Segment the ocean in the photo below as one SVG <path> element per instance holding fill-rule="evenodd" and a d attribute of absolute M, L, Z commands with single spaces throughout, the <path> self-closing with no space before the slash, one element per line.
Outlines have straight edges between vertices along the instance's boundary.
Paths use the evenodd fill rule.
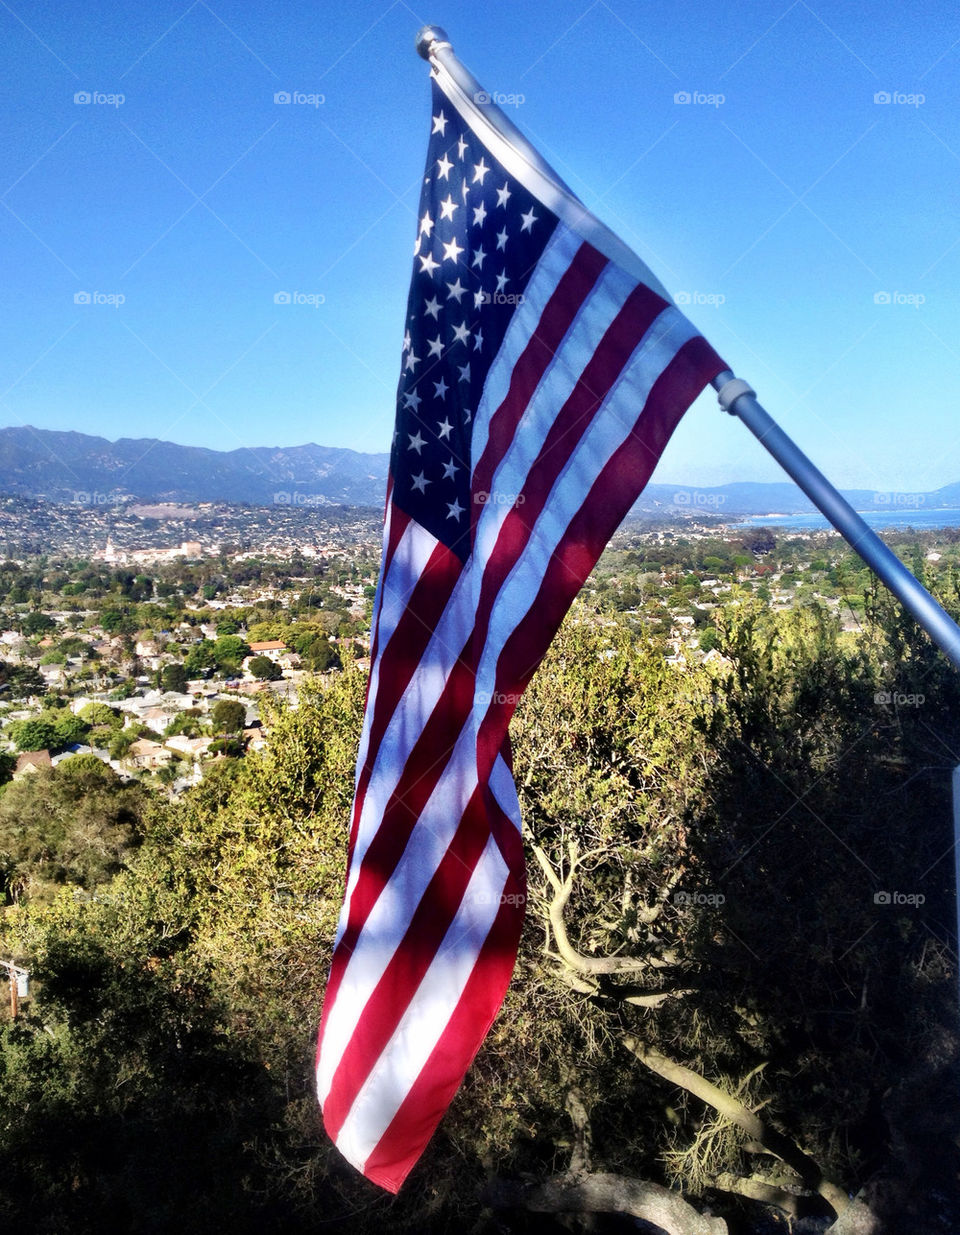
<path fill-rule="evenodd" d="M 888 511 L 865 511 L 858 512 L 865 522 L 875 530 L 912 528 L 926 530 L 950 527 L 960 527 L 960 508 L 910 510 L 894 508 Z M 827 519 L 818 512 L 790 515 L 768 515 L 748 516 L 730 527 L 737 528 L 763 526 L 802 530 L 825 530 L 831 527 Z"/>

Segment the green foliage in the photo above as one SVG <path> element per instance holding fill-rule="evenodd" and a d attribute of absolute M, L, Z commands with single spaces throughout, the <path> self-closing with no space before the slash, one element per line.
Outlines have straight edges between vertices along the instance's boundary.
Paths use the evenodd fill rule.
<path fill-rule="evenodd" d="M 223 699 L 217 701 L 211 712 L 211 719 L 215 733 L 221 734 L 237 734 L 241 732 L 245 724 L 246 708 L 241 702 Z"/>
<path fill-rule="evenodd" d="M 176 663 L 164 665 L 160 673 L 160 688 L 164 691 L 186 693 L 189 677 L 188 669 L 183 665 Z"/>
<path fill-rule="evenodd" d="M 107 880 L 120 869 L 126 852 L 137 840 L 143 808 L 142 791 L 136 786 L 125 786 L 114 772 L 93 755 L 65 759 L 52 769 L 41 769 L 6 786 L 0 799 L 0 852 L 3 856 L 4 892 L 10 898 L 48 896 L 53 886 L 70 882 L 89 889 Z"/>
<path fill-rule="evenodd" d="M 280 680 L 284 674 L 278 665 L 268 657 L 263 655 L 258 655 L 251 658 L 248 664 L 248 668 L 253 677 L 259 680 L 267 681 Z"/>
<path fill-rule="evenodd" d="M 53 725 L 49 721 L 33 718 L 11 722 L 7 730 L 7 734 L 20 751 L 36 751 L 55 748 L 57 741 L 56 733 Z"/>

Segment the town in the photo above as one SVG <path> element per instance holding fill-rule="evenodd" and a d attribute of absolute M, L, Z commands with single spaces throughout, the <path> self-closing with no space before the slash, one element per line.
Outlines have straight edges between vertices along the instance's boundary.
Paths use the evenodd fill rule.
<path fill-rule="evenodd" d="M 296 707 L 298 686 L 308 677 L 337 672 L 347 658 L 366 668 L 379 555 L 379 516 L 366 509 L 224 506 L 68 507 L 9 497 L 0 508 L 0 711 L 0 782 L 82 755 L 100 760 L 124 782 L 135 780 L 173 797 L 199 782 L 208 763 L 263 750 L 268 740 L 270 700 Z M 775 611 L 815 602 L 835 614 L 851 639 L 856 639 L 870 574 L 834 533 L 726 526 L 716 519 L 691 517 L 669 523 L 627 519 L 585 586 L 583 599 L 599 624 L 616 617 L 681 673 L 688 664 L 724 660 L 717 646 L 716 613 L 752 595 Z M 957 532 L 946 529 L 936 533 L 897 532 L 889 538 L 915 571 L 939 574 L 958 565 Z"/>

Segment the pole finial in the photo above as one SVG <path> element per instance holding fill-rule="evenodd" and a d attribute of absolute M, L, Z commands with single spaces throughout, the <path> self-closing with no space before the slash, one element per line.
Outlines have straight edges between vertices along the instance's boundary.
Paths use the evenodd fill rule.
<path fill-rule="evenodd" d="M 438 26 L 427 24 L 421 28 L 416 37 L 416 50 L 421 57 L 428 61 L 433 52 L 440 46 L 451 47 L 446 31 Z"/>

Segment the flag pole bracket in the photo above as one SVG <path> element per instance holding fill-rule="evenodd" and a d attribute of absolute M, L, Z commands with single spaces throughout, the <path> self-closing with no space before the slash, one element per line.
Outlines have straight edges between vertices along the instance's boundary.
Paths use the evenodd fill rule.
<path fill-rule="evenodd" d="M 743 395 L 756 397 L 756 393 L 746 381 L 736 378 L 731 375 L 717 389 L 717 395 L 719 403 L 723 411 L 731 415 L 736 415 L 733 405 L 737 398 Z M 721 377 L 727 377 L 724 373 Z"/>

